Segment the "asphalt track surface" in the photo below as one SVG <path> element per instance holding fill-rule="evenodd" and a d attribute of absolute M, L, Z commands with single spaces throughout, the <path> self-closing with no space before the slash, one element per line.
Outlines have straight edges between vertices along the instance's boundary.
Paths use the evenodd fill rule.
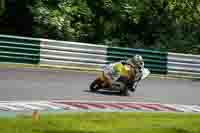
<path fill-rule="evenodd" d="M 117 101 L 140 102 L 149 102 L 169 104 L 200 104 L 200 81 L 185 80 L 179 79 L 158 79 L 160 78 L 147 79 L 141 82 L 138 86 L 137 90 L 129 96 L 121 96 L 116 92 L 101 91 L 97 93 L 93 93 L 89 92 L 89 85 L 94 78 L 96 77 L 96 73 L 91 73 L 73 71 L 61 70 L 56 70 L 25 68 L 10 68 L 0 67 L 0 101 L 7 101 L 46 100 L 78 100 L 111 101 Z"/>

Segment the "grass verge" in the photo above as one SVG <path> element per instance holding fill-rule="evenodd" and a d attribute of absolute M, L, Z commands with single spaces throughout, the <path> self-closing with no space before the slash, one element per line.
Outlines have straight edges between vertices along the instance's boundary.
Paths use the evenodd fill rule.
<path fill-rule="evenodd" d="M 109 112 L 93 113 L 87 113 L 81 112 L 83 113 L 68 113 L 62 114 L 44 115 L 40 116 L 39 121 L 32 121 L 31 117 L 25 116 L 18 116 L 15 118 L 0 118 L 0 132 L 3 133 L 135 133 L 133 132 L 140 133 L 200 133 L 200 115 L 196 114 L 188 114 L 182 113 L 178 114 L 174 113 L 144 113 L 140 112 L 130 113 L 122 113 L 124 112 L 118 113 Z"/>

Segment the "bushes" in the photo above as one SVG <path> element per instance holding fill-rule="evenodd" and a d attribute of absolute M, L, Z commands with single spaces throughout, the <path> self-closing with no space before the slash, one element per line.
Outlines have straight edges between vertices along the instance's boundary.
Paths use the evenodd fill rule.
<path fill-rule="evenodd" d="M 150 49 L 166 51 L 189 53 L 193 53 L 197 54 L 200 53 L 200 1 L 196 0 L 94 0 L 34 0 L 26 6 L 29 6 L 34 19 L 32 36 L 37 37 L 42 37 L 61 40 L 73 41 L 77 41 L 114 46 L 118 46 Z"/>
<path fill-rule="evenodd" d="M 31 9 L 33 14 L 34 14 L 34 19 L 36 23 L 34 26 L 34 36 L 42 36 L 50 38 L 57 39 L 75 41 L 81 41 L 85 40 L 85 41 L 89 40 L 92 35 L 90 35 L 90 33 L 93 29 L 92 28 L 92 23 L 91 23 L 93 15 L 92 13 L 88 7 L 87 2 L 84 0 L 77 0 L 79 1 L 69 0 L 58 1 L 52 0 L 36 0 L 35 4 L 33 5 Z"/>

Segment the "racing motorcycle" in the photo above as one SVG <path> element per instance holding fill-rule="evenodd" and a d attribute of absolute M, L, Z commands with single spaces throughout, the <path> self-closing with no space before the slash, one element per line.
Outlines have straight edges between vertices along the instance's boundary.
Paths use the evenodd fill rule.
<path fill-rule="evenodd" d="M 129 74 L 127 76 L 123 76 L 121 75 L 115 80 L 110 80 L 110 84 L 105 72 L 104 71 L 100 74 L 97 77 L 90 85 L 90 90 L 91 92 L 95 92 L 101 89 L 105 90 L 118 91 L 119 91 L 121 95 L 126 96 L 130 94 L 127 92 L 131 91 L 134 92 L 140 80 L 142 80 L 149 76 L 150 72 L 147 68 L 143 68 L 140 73 L 137 72 L 135 68 L 136 67 L 129 67 Z M 133 87 L 134 84 L 134 89 Z"/>

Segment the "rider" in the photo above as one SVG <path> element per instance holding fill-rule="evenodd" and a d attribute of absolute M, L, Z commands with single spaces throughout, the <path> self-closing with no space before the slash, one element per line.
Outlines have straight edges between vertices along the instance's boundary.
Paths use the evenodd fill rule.
<path fill-rule="evenodd" d="M 135 56 L 127 60 L 127 63 L 131 63 L 135 66 L 136 70 L 136 77 L 135 81 L 132 86 L 131 90 L 134 91 L 137 86 L 137 85 L 141 79 L 142 77 L 142 71 L 144 68 L 144 61 L 142 56 L 137 54 Z"/>
<path fill-rule="evenodd" d="M 112 79 L 113 80 L 115 81 L 121 76 L 127 76 L 129 71 L 128 70 L 128 66 L 131 66 L 136 68 L 136 81 L 132 83 L 132 87 L 131 90 L 134 91 L 137 85 L 137 84 L 141 79 L 142 74 L 142 70 L 144 67 L 144 62 L 142 56 L 138 55 L 136 55 L 131 58 L 127 60 L 123 60 L 119 62 L 115 63 L 112 64 L 107 67 L 106 68 L 104 72 L 107 74 L 105 75 L 109 80 L 110 83 Z"/>

